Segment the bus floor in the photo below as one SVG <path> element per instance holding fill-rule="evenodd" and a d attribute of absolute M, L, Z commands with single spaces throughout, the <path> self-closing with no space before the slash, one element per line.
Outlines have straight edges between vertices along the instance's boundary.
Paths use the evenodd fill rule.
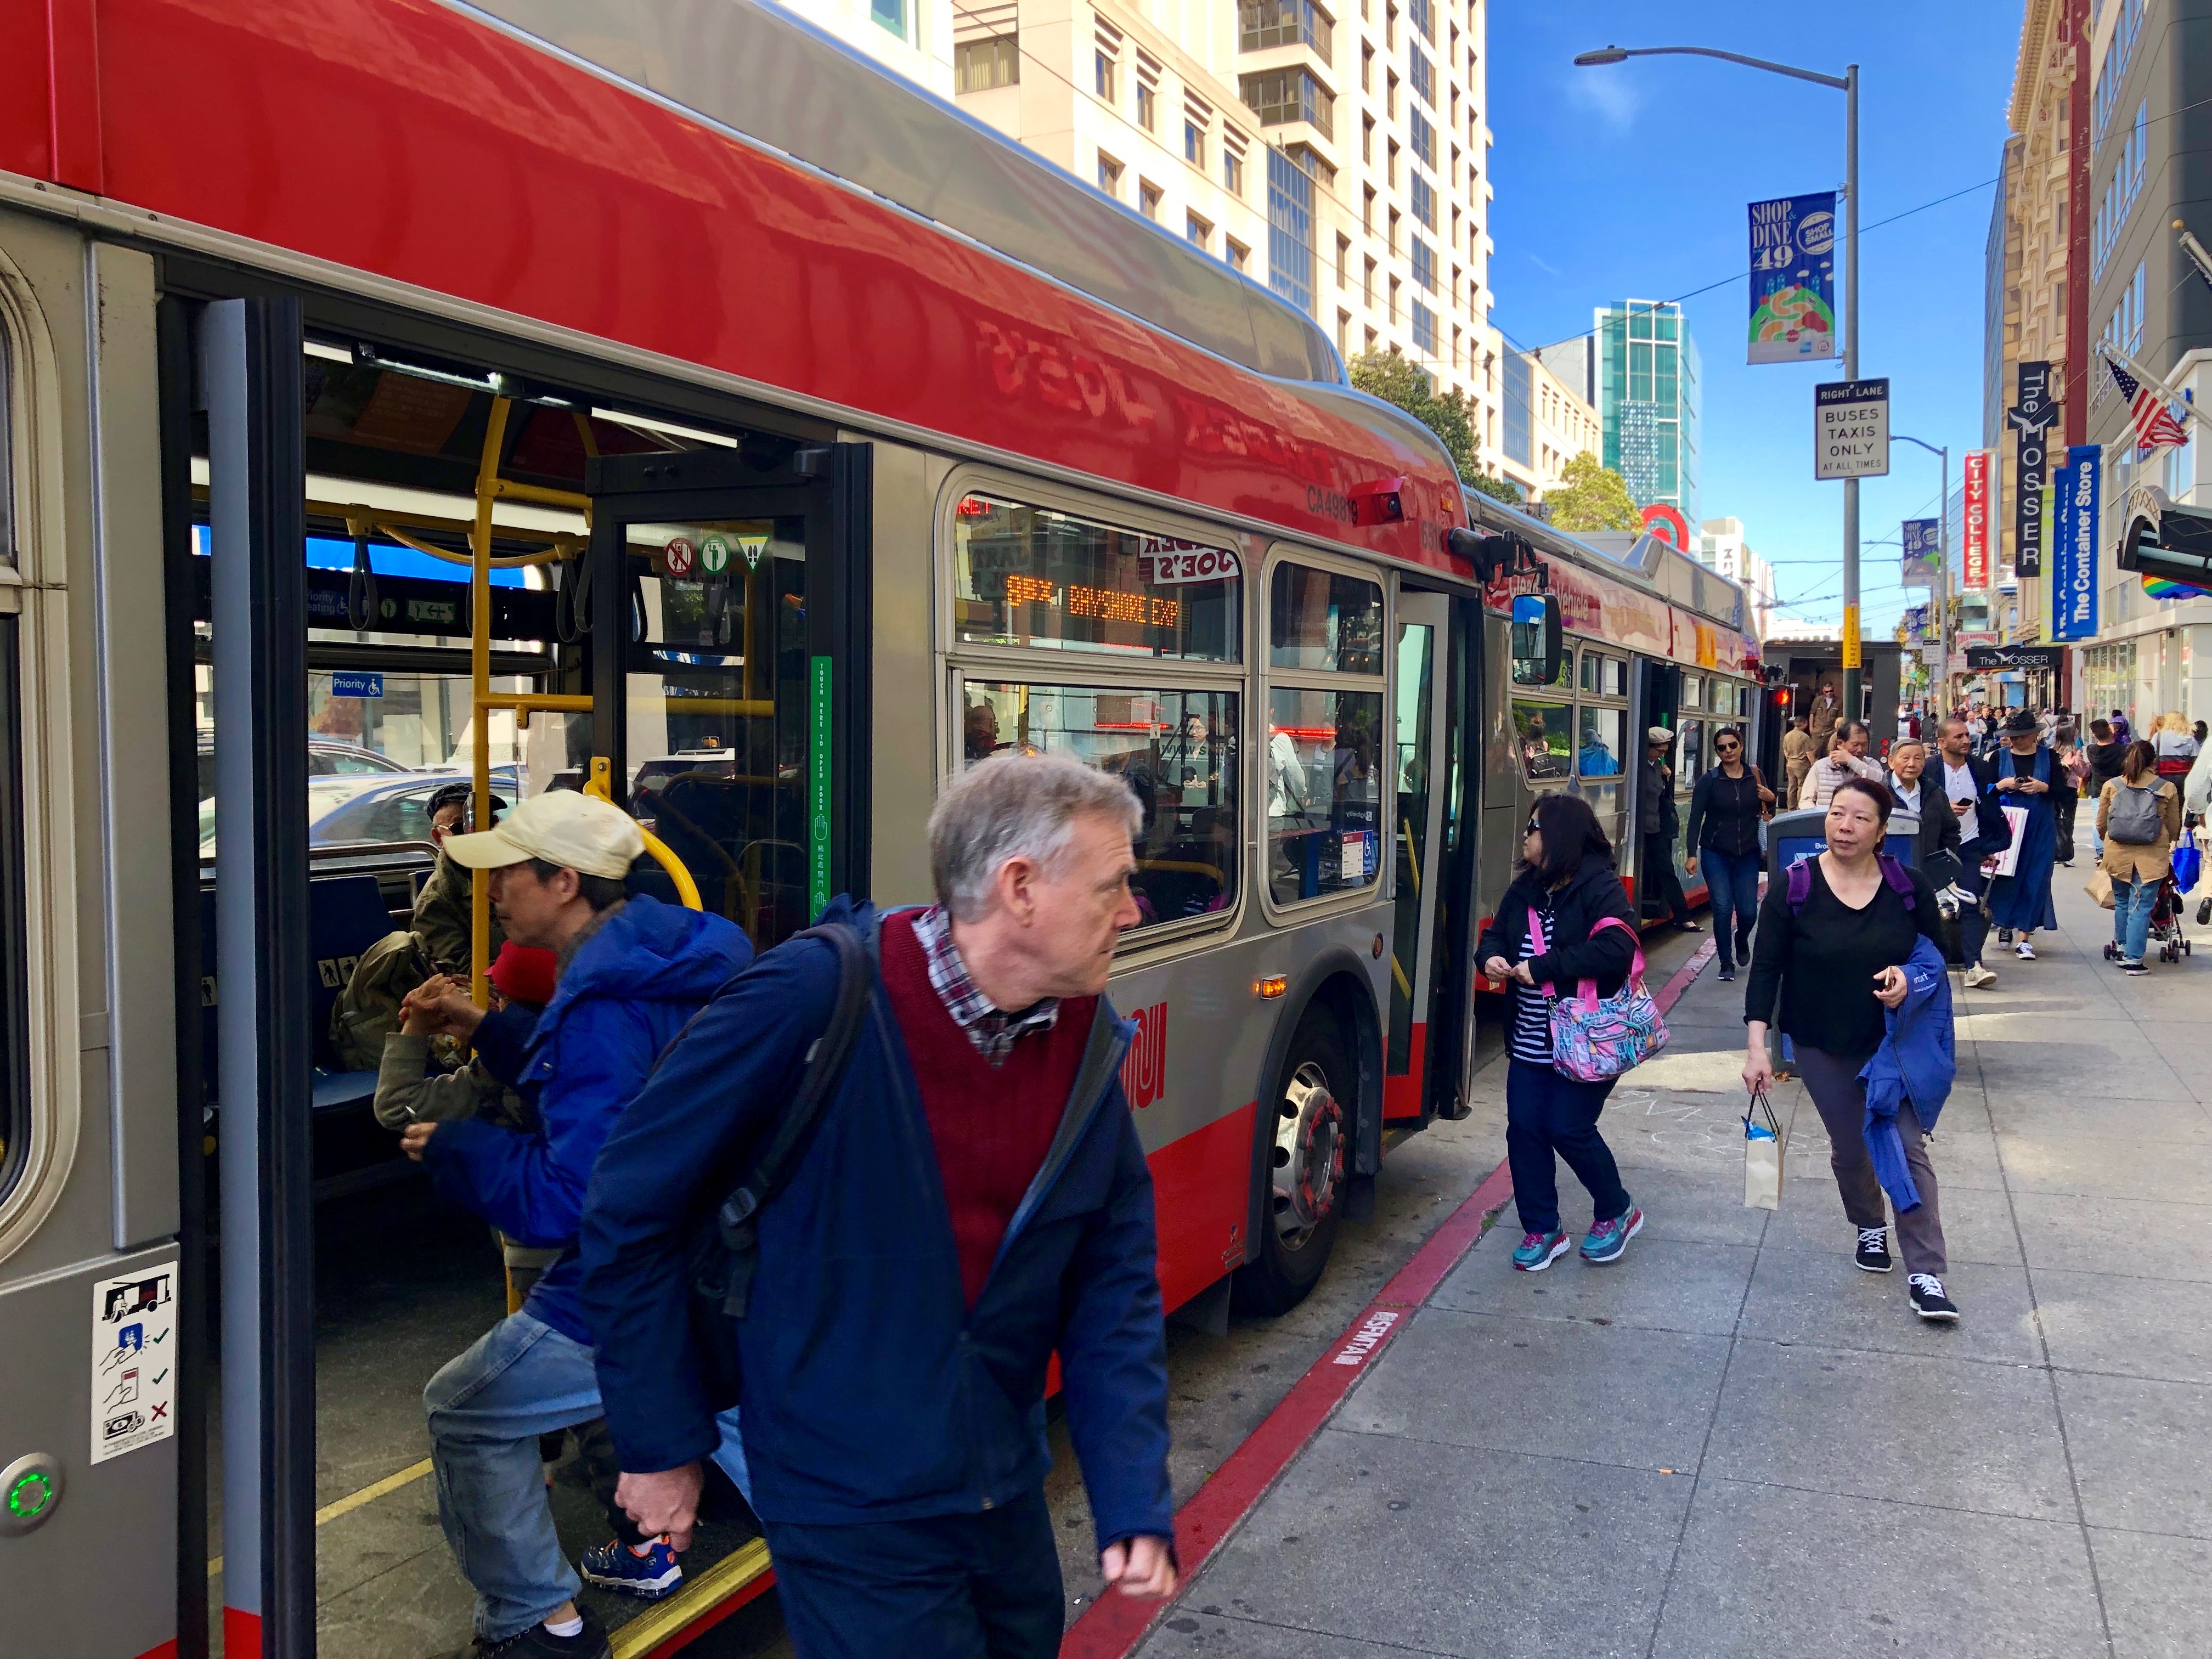
<path fill-rule="evenodd" d="M 465 1647 L 471 1637 L 471 1592 L 458 1571 L 440 1528 L 421 1398 L 427 1380 L 501 1318 L 506 1306 L 499 1249 L 483 1224 L 436 1197 L 419 1178 L 325 1202 L 317 1208 L 317 1529 L 319 1659 L 421 1659 Z M 609 1536 L 608 1526 L 588 1486 L 573 1436 L 565 1442 L 550 1491 L 557 1527 L 570 1561 Z M 707 1526 L 684 1565 L 694 1575 L 757 1535 L 749 1523 Z M 581 1599 L 612 1629 L 653 1604 L 587 1589 Z M 210 1565 L 209 1594 L 213 1628 L 220 1628 L 222 1583 L 219 1558 Z M 221 1552 L 220 1492 L 210 1497 L 210 1550 Z M 221 1469 L 221 1425 L 211 1407 L 210 1469 Z"/>

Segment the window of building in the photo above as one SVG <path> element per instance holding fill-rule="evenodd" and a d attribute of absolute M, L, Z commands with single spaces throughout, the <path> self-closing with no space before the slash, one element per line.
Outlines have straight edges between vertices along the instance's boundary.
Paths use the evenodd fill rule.
<path fill-rule="evenodd" d="M 1410 301 L 1411 330 L 1415 347 L 1425 355 L 1432 357 L 1437 355 L 1438 348 L 1437 321 L 1435 313 L 1419 298 Z"/>
<path fill-rule="evenodd" d="M 1395 255 L 1401 251 L 1401 228 L 1402 216 L 1396 208 L 1389 209 L 1387 244 L 1389 252 Z"/>
<path fill-rule="evenodd" d="M 1432 169 L 1436 167 L 1436 131 L 1432 124 L 1418 109 L 1409 110 L 1409 137 L 1412 149 L 1425 166 Z"/>
<path fill-rule="evenodd" d="M 1348 271 L 1350 251 L 1352 245 L 1350 237 L 1340 234 L 1336 240 L 1335 277 L 1338 287 L 1340 290 L 1349 285 Z"/>
<path fill-rule="evenodd" d="M 1337 318 L 1336 346 L 1340 356 L 1349 356 L 1352 319 L 1351 313 L 1340 310 Z"/>
<path fill-rule="evenodd" d="M 911 23 L 908 0 L 870 0 L 870 15 L 875 23 L 905 40 L 911 40 Z"/>
<path fill-rule="evenodd" d="M 1376 127 L 1376 124 L 1372 117 L 1362 117 L 1361 157 L 1364 163 L 1371 165 L 1373 158 L 1373 141 Z"/>
<path fill-rule="evenodd" d="M 1364 259 L 1363 286 L 1363 303 L 1370 309 L 1375 302 L 1375 281 L 1378 263 L 1372 257 Z M 1373 343 L 1373 330 L 1368 331 L 1370 349 Z"/>
<path fill-rule="evenodd" d="M 1370 235 L 1374 233 L 1375 210 L 1376 200 L 1376 193 L 1373 186 L 1364 186 L 1363 191 L 1362 213 L 1363 231 Z"/>
<path fill-rule="evenodd" d="M 1240 50 L 1249 52 L 1283 46 L 1306 45 L 1325 62 L 1333 58 L 1333 22 L 1329 16 L 1310 0 L 1243 0 L 1239 7 Z"/>
<path fill-rule="evenodd" d="M 1314 313 L 1315 260 L 1314 244 L 1314 181 L 1297 161 L 1280 149 L 1271 148 L 1267 152 L 1269 225 L 1269 287 L 1310 314 Z"/>
<path fill-rule="evenodd" d="M 1409 189 L 1411 207 L 1414 217 L 1433 230 L 1437 226 L 1437 194 L 1433 188 L 1419 173 L 1416 172 L 1411 175 Z"/>
<path fill-rule="evenodd" d="M 1247 247 L 1233 239 L 1224 238 L 1224 249 L 1226 260 L 1231 269 L 1240 273 L 1249 273 L 1249 252 Z"/>
<path fill-rule="evenodd" d="M 1532 375 L 1527 357 L 1516 351 L 1509 351 L 1505 356 L 1504 393 L 1504 453 L 1506 458 L 1525 466 L 1531 463 L 1532 428 L 1530 403 Z M 1586 669 L 1592 657 L 1585 655 Z"/>
<path fill-rule="evenodd" d="M 1056 650 L 1231 663 L 1241 659 L 1242 564 L 1234 550 L 1201 546 L 981 493 L 963 498 L 954 520 L 954 637 L 962 643 L 1052 647 Z"/>
<path fill-rule="evenodd" d="M 1157 117 L 1157 88 L 1152 83 L 1139 77 L 1136 92 L 1136 113 L 1138 125 L 1148 132 L 1155 131 Z"/>
<path fill-rule="evenodd" d="M 1269 890 L 1279 904 L 1369 887 L 1380 879 L 1382 860 L 1380 771 L 1383 758 L 1383 608 L 1380 584 L 1343 574 L 1288 563 L 1277 566 L 1271 584 L 1269 722 L 1267 762 Z"/>
<path fill-rule="evenodd" d="M 956 92 L 961 94 L 985 91 L 1019 82 L 1019 55 L 1017 36 L 1010 34 L 990 39 L 957 43 L 955 49 Z"/>
<path fill-rule="evenodd" d="M 1262 125 L 1273 126 L 1304 121 L 1313 125 L 1324 137 L 1334 138 L 1334 96 L 1304 67 L 1291 67 L 1239 76 L 1240 97 L 1257 112 Z"/>
<path fill-rule="evenodd" d="M 2139 105 L 2135 121 L 2124 139 L 2111 176 L 2092 222 L 2092 276 L 2100 275 L 2119 240 L 2138 195 L 2147 171 L 2148 135 L 2148 103 Z"/>
<path fill-rule="evenodd" d="M 1389 5 L 1385 10 L 1385 44 L 1387 49 L 1395 52 L 1398 43 L 1397 28 L 1399 12 L 1395 5 Z"/>
<path fill-rule="evenodd" d="M 1104 49 L 1098 49 L 1094 55 L 1094 93 L 1099 99 L 1109 104 L 1116 103 L 1118 96 L 1118 61 Z"/>
<path fill-rule="evenodd" d="M 2144 263 L 2139 263 L 2130 280 L 2121 290 L 2102 335 L 2105 343 L 2124 355 L 2131 356 L 2141 349 L 2143 337 L 2147 295 L 2147 270 Z"/>
<path fill-rule="evenodd" d="M 1210 248 L 1213 228 L 1209 222 L 1196 214 L 1186 211 L 1186 238 L 1202 249 Z"/>
<path fill-rule="evenodd" d="M 1184 126 L 1184 153 L 1187 162 L 1202 170 L 1206 167 L 1206 130 L 1196 120 L 1187 118 Z"/>
<path fill-rule="evenodd" d="M 1392 276 L 1388 280 L 1388 303 L 1386 314 L 1389 321 L 1395 325 L 1401 319 L 1400 295 L 1402 284 L 1398 277 Z"/>
<path fill-rule="evenodd" d="M 1434 293 L 1437 288 L 1437 263 L 1434 251 L 1421 236 L 1415 234 L 1410 238 L 1410 254 L 1413 275 L 1415 282 L 1425 289 Z"/>
<path fill-rule="evenodd" d="M 1387 118 L 1395 121 L 1399 112 L 1399 79 L 1395 72 L 1386 72 L 1385 106 Z"/>
<path fill-rule="evenodd" d="M 1097 183 L 1102 191 L 1119 200 L 1121 185 L 1125 170 L 1121 164 L 1101 150 L 1097 159 Z"/>
<path fill-rule="evenodd" d="M 1397 188 L 1401 182 L 1401 160 L 1402 152 L 1395 140 L 1389 143 L 1387 158 L 1387 183 L 1392 188 Z"/>
<path fill-rule="evenodd" d="M 1139 179 L 1139 204 L 1141 211 L 1146 217 L 1157 221 L 1164 193 L 1161 188 L 1149 181 Z"/>
<path fill-rule="evenodd" d="M 2119 12 L 2094 84 L 2093 97 L 2094 131 L 2101 138 L 2118 101 L 2119 94 L 2140 33 L 2143 11 L 2142 0 L 2119 0 Z"/>
<path fill-rule="evenodd" d="M 1223 184 L 1232 195 L 1242 198 L 1244 189 L 1244 151 L 1243 137 L 1232 129 L 1226 129 L 1224 135 L 1223 149 Z"/>
<path fill-rule="evenodd" d="M 1362 47 L 1360 71 L 1360 88 L 1363 92 L 1372 94 L 1372 74 L 1376 52 L 1371 46 L 1363 43 Z"/>
<path fill-rule="evenodd" d="M 1431 60 L 1418 44 L 1409 43 L 1408 51 L 1409 78 L 1414 93 L 1425 102 L 1433 106 L 1436 103 L 1434 68 Z"/>

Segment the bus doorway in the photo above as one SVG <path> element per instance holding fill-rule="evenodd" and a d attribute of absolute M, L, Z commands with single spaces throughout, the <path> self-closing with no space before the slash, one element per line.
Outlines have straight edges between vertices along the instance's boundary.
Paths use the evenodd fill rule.
<path fill-rule="evenodd" d="M 194 678 L 171 721 L 204 757 L 198 894 L 207 1017 L 191 1036 L 204 1056 L 204 1225 L 186 1227 L 184 1250 L 207 1263 L 224 1316 L 197 1358 L 206 1455 L 183 1459 L 182 1501 L 204 1544 L 191 1571 L 231 1651 L 371 1657 L 464 1647 L 474 1598 L 441 1534 L 421 1401 L 428 1377 L 514 1308 L 511 1254 L 480 1215 L 432 1190 L 377 1113 L 392 1006 L 364 995 L 365 963 L 395 961 L 386 990 L 434 969 L 483 981 L 501 939 L 481 892 L 437 851 L 453 795 L 477 825 L 545 790 L 590 789 L 634 811 L 649 837 L 629 892 L 722 913 L 765 949 L 805 923 L 830 891 L 865 891 L 866 675 L 851 600 L 867 592 L 869 450 L 659 407 L 634 385 L 601 390 L 507 374 L 486 361 L 329 325 L 299 299 L 221 300 L 163 309 L 183 373 L 165 386 L 182 488 L 173 497 Z M 670 1598 L 649 1602 L 587 1589 L 580 1595 L 627 1656 L 659 1649 L 767 1582 L 766 1551 L 735 1488 L 725 1486 Z M 571 1564 L 611 1534 L 589 1416 L 541 1446 L 561 1552 Z M 465 1058 L 432 1048 L 424 1077 Z M 442 880 L 442 927 L 425 922 Z"/>

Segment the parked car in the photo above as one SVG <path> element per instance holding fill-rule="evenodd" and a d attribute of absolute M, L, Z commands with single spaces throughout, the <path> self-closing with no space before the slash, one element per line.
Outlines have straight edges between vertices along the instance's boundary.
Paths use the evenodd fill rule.
<path fill-rule="evenodd" d="M 412 769 L 373 749 L 337 739 L 311 736 L 308 744 L 308 773 L 310 777 L 348 775 L 384 775 L 409 773 Z M 215 792 L 214 740 L 212 732 L 204 730 L 198 736 L 198 782 L 199 799 L 204 803 Z"/>
<path fill-rule="evenodd" d="M 428 801 L 439 790 L 465 778 L 455 771 L 423 772 L 399 769 L 396 774 L 355 772 L 311 775 L 308 781 L 308 842 L 310 849 L 355 843 L 428 842 L 430 836 Z M 521 793 L 521 769 L 512 764 L 493 769 L 491 779 L 494 793 L 512 804 Z M 211 797 L 202 799 L 200 810 L 200 856 L 204 861 L 214 857 L 216 844 L 215 801 Z"/>

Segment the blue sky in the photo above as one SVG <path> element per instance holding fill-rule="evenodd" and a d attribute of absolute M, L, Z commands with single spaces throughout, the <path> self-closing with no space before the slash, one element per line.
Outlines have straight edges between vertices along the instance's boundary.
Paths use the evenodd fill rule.
<path fill-rule="evenodd" d="M 2020 0 L 1871 0 L 1857 8 L 1779 8 L 1718 0 L 1663 8 L 1593 0 L 1542 5 L 1505 0 L 1489 8 L 1494 323 L 1526 348 L 1588 331 L 1593 305 L 1618 298 L 1668 299 L 1729 276 L 1727 283 L 1683 302 L 1704 365 L 1702 516 L 1741 518 L 1752 548 L 1777 564 L 1777 589 L 1808 620 L 1840 620 L 1842 484 L 1812 480 L 1812 385 L 1841 376 L 1840 364 L 1746 365 L 1747 202 L 1838 186 L 1844 174 L 1842 93 L 1716 61 L 1672 56 L 1577 70 L 1575 53 L 1604 45 L 1714 46 L 1835 74 L 1860 63 L 1863 227 L 1996 176 L 2021 17 Z M 1984 256 L 1994 188 L 1982 188 L 1863 236 L 1861 374 L 1891 378 L 1893 429 L 1952 447 L 1954 488 L 1961 451 L 1980 444 Z M 1904 604 L 1895 545 L 1899 520 L 1937 512 L 1937 458 L 1896 443 L 1890 477 L 1862 484 L 1863 631 L 1886 635 Z"/>

